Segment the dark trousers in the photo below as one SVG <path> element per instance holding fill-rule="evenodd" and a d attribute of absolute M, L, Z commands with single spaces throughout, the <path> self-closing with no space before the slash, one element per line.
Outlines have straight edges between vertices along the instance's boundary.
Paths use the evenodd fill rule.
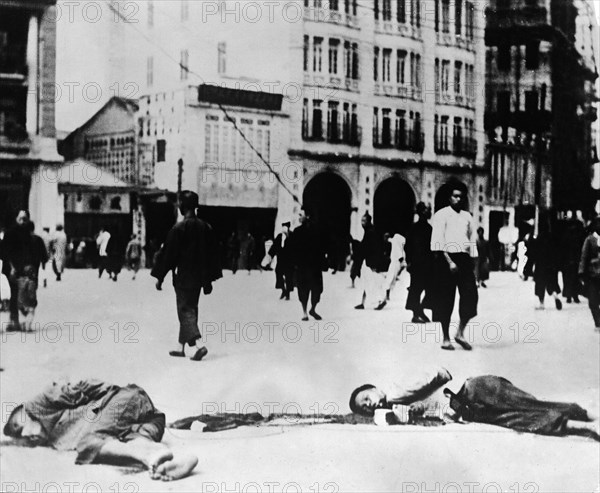
<path fill-rule="evenodd" d="M 422 294 L 426 289 L 428 278 L 431 274 L 425 269 L 414 266 L 412 266 L 410 274 L 410 284 L 406 304 L 406 309 L 412 311 L 416 314 L 423 314 Z"/>
<path fill-rule="evenodd" d="M 578 275 L 578 264 L 570 264 L 563 268 L 563 296 L 566 298 L 578 298 L 578 290 L 579 286 Z"/>
<path fill-rule="evenodd" d="M 447 260 L 443 254 L 439 253 L 436 257 L 435 262 L 437 277 L 434 281 L 435 285 L 432 302 L 432 317 L 434 322 L 441 322 L 444 338 L 449 339 L 449 327 L 454 306 L 457 287 L 460 296 L 459 305 L 459 312 L 460 320 L 465 322 L 477 315 L 478 295 L 474 271 L 473 259 L 467 253 L 449 253 L 451 259 L 458 266 L 458 272 L 451 273 Z"/>
<path fill-rule="evenodd" d="M 308 269 L 298 269 L 296 272 L 296 282 L 299 299 L 302 305 L 305 306 L 308 302 L 310 296 L 312 306 L 315 307 L 320 301 L 321 294 L 323 290 L 323 284 L 322 271 L 315 269 Z"/>
<path fill-rule="evenodd" d="M 543 302 L 545 297 L 546 291 L 549 295 L 560 294 L 561 291 L 558 282 L 558 272 L 555 268 L 536 265 L 534 276 L 535 285 L 534 290 L 536 296 Z"/>
<path fill-rule="evenodd" d="M 587 284 L 588 292 L 588 304 L 594 320 L 596 327 L 600 327 L 600 278 L 596 278 L 594 279 L 590 279 Z"/>
<path fill-rule="evenodd" d="M 177 313 L 180 325 L 179 339 L 179 343 L 183 345 L 187 344 L 191 346 L 195 345 L 196 340 L 202 338 L 198 326 L 198 307 L 201 288 L 183 288 L 175 287 Z"/>
<path fill-rule="evenodd" d="M 16 324 L 17 326 L 19 323 L 19 318 L 18 295 L 18 286 L 17 279 L 12 276 L 7 276 L 8 281 L 11 292 L 10 301 L 9 300 L 10 325 Z"/>

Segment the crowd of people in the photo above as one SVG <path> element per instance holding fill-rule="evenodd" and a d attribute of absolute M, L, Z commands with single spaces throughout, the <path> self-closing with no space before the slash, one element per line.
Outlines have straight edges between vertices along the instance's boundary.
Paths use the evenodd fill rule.
<path fill-rule="evenodd" d="M 384 309 L 403 270 L 411 273 L 406 305 L 414 323 L 439 322 L 443 336 L 442 350 L 455 350 L 449 330 L 457 292 L 459 296 L 459 325 L 453 340 L 466 351 L 472 349 L 463 332 L 471 319 L 477 315 L 478 288 L 486 288 L 490 267 L 490 249 L 482 228 L 475 229 L 473 218 L 464 208 L 464 191 L 457 187 L 450 190 L 449 203 L 432 216 L 430 207 L 422 202 L 415 205 L 417 219 L 403 236 L 397 231 L 380 232 L 368 212 L 362 217 L 363 239 L 349 243 L 351 282 L 360 281 L 360 296 L 355 309 Z M 154 479 L 170 480 L 188 476 L 199 461 L 192 455 L 175 455 L 161 443 L 166 417 L 155 409 L 148 395 L 138 386 L 118 387 L 93 380 L 50 387 L 46 392 L 14 409 L 3 431 L 8 436 L 78 451 L 77 463 L 111 463 L 134 460 L 144 465 Z M 181 192 L 178 206 L 183 218 L 173 226 L 153 260 L 152 276 L 156 279 L 156 289 L 160 291 L 167 275 L 171 271 L 179 326 L 178 347 L 168 352 L 171 357 L 185 357 L 186 346 L 193 348 L 192 361 L 201 361 L 208 353 L 206 346 L 200 346 L 199 303 L 201 294 L 210 295 L 215 281 L 222 277 L 221 252 L 217 236 L 211 225 L 197 216 L 198 195 L 190 191 Z M 597 330 L 600 326 L 600 216 L 592 221 L 587 238 L 583 225 L 573 220 L 559 237 L 548 221 L 541 221 L 538 234 L 527 243 L 528 264 L 523 271 L 525 278 L 533 274 L 536 294 L 543 308 L 545 292 L 554 297 L 556 307 L 560 309 L 558 273 L 562 269 L 565 298 L 576 303 L 585 291 Z M 564 434 L 568 420 L 590 421 L 586 411 L 575 404 L 541 402 L 501 377 L 488 376 L 469 379 L 458 394 L 448 393 L 455 418 L 497 424 L 523 431 L 550 434 Z M 263 269 L 275 263 L 275 288 L 281 291 L 280 299 L 287 301 L 296 289 L 303 321 L 323 319 L 317 311 L 324 289 L 323 271 L 342 268 L 337 261 L 333 267 L 323 236 L 310 208 L 301 208 L 298 227 L 292 230 L 288 220 L 281 225 L 281 232 L 260 251 Z M 39 274 L 50 260 L 57 282 L 63 278 L 68 242 L 61 224 L 52 236 L 47 229 L 38 237 L 28 211 L 19 211 L 15 226 L 4 232 L 0 246 L 0 256 L 11 293 L 9 331 L 30 331 L 37 300 Z M 383 389 L 369 384 L 357 388 L 349 399 L 352 412 L 368 415 L 383 410 L 382 424 L 404 423 L 404 418 L 424 414 L 418 404 L 451 379 L 449 372 L 441 369 L 433 378 L 411 390 Z M 99 279 L 105 270 L 115 282 L 125 263 L 136 277 L 145 251 L 139 238 L 132 234 L 127 245 L 116 231 L 104 226 L 96 237 Z M 249 269 L 250 258 L 255 257 L 256 243 L 249 232 L 240 243 L 234 233 L 229 240 L 230 253 L 225 267 Z M 122 406 L 99 423 L 86 421 L 75 410 L 91 404 L 97 407 Z M 44 405 L 53 407 L 53 419 L 46 421 L 30 409 Z M 75 439 L 59 432 L 72 426 L 85 426 Z M 396 406 L 409 406 L 406 416 Z M 431 319 L 424 312 L 431 309 Z"/>

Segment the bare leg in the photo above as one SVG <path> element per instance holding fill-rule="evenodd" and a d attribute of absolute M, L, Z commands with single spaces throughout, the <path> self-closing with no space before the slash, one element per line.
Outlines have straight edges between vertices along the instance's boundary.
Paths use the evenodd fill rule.
<path fill-rule="evenodd" d="M 306 321 L 309 320 L 307 309 L 308 302 L 307 301 L 305 302 L 301 302 L 303 313 L 302 321 Z"/>
<path fill-rule="evenodd" d="M 150 472 L 153 477 L 157 467 L 164 462 L 172 459 L 173 455 L 169 449 L 164 445 L 145 438 L 138 438 L 129 442 L 122 442 L 116 439 L 106 441 L 100 450 L 96 458 L 96 462 L 100 463 L 119 464 L 124 464 L 132 462 L 138 462 L 144 465 Z"/>
<path fill-rule="evenodd" d="M 467 342 L 464 336 L 464 331 L 467 325 L 469 320 L 460 320 L 456 335 L 455 340 L 463 349 L 467 350 L 471 350 L 472 346 Z"/>

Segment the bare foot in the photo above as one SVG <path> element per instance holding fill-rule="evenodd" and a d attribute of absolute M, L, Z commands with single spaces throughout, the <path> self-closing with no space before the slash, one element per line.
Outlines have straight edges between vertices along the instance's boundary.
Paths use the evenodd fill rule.
<path fill-rule="evenodd" d="M 139 447 L 140 451 L 139 458 L 148 469 L 152 475 L 158 466 L 163 463 L 172 459 L 173 455 L 170 449 L 161 444 L 140 438 L 128 443 L 132 446 Z"/>
<path fill-rule="evenodd" d="M 151 475 L 152 479 L 166 481 L 178 480 L 187 476 L 191 473 L 198 463 L 198 457 L 189 454 L 187 455 L 182 455 L 162 463 L 161 463 Z"/>

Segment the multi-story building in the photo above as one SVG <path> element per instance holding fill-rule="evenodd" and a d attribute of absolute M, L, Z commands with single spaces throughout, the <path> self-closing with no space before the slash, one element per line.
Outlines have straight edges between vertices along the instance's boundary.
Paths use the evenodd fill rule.
<path fill-rule="evenodd" d="M 486 131 L 489 139 L 487 161 L 490 171 L 490 207 L 495 215 L 491 229 L 500 227 L 507 222 L 521 228 L 526 220 L 535 217 L 535 209 L 554 209 L 559 217 L 568 210 L 590 214 L 595 204 L 590 182 L 594 158 L 592 140 L 592 123 L 597 117 L 592 104 L 595 98 L 594 84 L 597 74 L 594 58 L 592 16 L 587 2 L 578 0 L 493 0 L 486 11 L 487 23 L 485 38 L 487 47 L 486 78 Z"/>
<path fill-rule="evenodd" d="M 111 24 L 113 81 L 132 81 L 153 97 L 193 84 L 208 83 L 283 95 L 282 113 L 289 115 L 289 132 L 278 133 L 285 141 L 271 143 L 286 150 L 284 157 L 270 157 L 290 193 L 282 187 L 277 188 L 278 220 L 294 219 L 302 202 L 311 207 L 330 232 L 332 244 L 344 245 L 350 235 L 361 236 L 360 217 L 366 212 L 372 213 L 377 228 L 403 232 L 412 223 L 415 202 L 422 201 L 438 207 L 444 203 L 445 185 L 451 178 L 459 181 L 468 193 L 469 207 L 479 224 L 483 224 L 486 183 L 483 154 L 484 94 L 477 86 L 483 78 L 484 54 L 483 17 L 479 2 L 468 0 L 332 1 L 311 0 L 285 3 L 232 1 L 222 2 L 180 1 L 176 10 L 173 2 L 141 1 L 136 29 L 122 22 Z M 198 173 L 202 162 L 187 160 L 183 173 Z M 246 157 L 229 155 L 227 159 L 260 162 L 251 152 Z M 196 139 L 205 139 L 209 127 L 197 127 Z M 258 129 L 244 133 L 257 145 Z M 175 156 L 166 158 L 172 170 L 177 168 Z M 234 194 L 228 199 L 233 207 L 242 196 Z M 225 133 L 219 133 L 220 145 L 227 148 Z M 217 105 L 215 115 L 225 116 Z"/>
<path fill-rule="evenodd" d="M 97 165 L 100 169 L 110 172 L 112 176 L 131 185 L 147 185 L 154 182 L 153 167 L 141 167 L 138 162 L 138 141 L 137 120 L 138 105 L 137 101 L 115 96 L 110 99 L 94 116 L 66 137 L 62 143 L 62 153 L 67 160 L 82 158 Z"/>
<path fill-rule="evenodd" d="M 62 161 L 56 150 L 54 114 L 55 96 L 55 67 L 56 11 L 55 0 L 33 1 L 3 0 L 0 4 L 0 228 L 10 225 L 19 209 L 29 209 L 38 229 L 55 226 L 58 221 L 62 221 L 63 213 L 57 190 L 56 172 Z"/>

